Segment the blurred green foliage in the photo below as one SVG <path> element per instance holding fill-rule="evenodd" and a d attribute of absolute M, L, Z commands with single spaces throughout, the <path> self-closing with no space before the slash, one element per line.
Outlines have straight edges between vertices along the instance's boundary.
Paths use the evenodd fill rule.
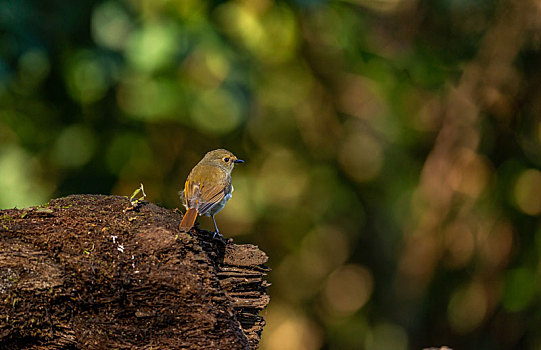
<path fill-rule="evenodd" d="M 190 169 L 208 150 L 224 147 L 248 162 L 234 171 L 235 196 L 217 218 L 224 235 L 260 245 L 270 256 L 272 302 L 266 313 L 267 323 L 261 349 L 403 349 L 445 345 L 458 349 L 541 349 L 541 221 L 541 129 L 540 8 L 536 1 L 454 0 L 343 0 L 247 1 L 162 0 L 0 1 L 0 208 L 24 207 L 73 193 L 108 193 L 128 195 L 142 182 L 150 200 L 171 208 L 180 206 L 177 195 Z M 203 227 L 211 227 L 209 220 L 202 219 Z"/>

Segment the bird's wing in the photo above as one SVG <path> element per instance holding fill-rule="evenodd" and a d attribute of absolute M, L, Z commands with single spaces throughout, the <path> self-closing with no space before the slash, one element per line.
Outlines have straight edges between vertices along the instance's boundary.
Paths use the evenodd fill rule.
<path fill-rule="evenodd" d="M 224 176 L 219 172 L 211 168 L 189 177 L 185 184 L 185 195 L 189 208 L 196 208 L 200 215 L 203 215 L 215 205 L 221 201 L 224 197 L 231 192 L 231 180 L 229 176 Z"/>

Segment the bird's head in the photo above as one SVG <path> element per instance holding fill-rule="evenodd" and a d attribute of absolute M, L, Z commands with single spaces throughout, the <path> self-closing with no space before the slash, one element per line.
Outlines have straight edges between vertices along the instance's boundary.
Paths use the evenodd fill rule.
<path fill-rule="evenodd" d="M 235 164 L 245 162 L 242 160 L 237 158 L 234 154 L 227 150 L 223 149 L 219 149 L 208 152 L 205 156 L 202 161 L 208 162 L 218 166 L 229 172 L 233 171 Z"/>

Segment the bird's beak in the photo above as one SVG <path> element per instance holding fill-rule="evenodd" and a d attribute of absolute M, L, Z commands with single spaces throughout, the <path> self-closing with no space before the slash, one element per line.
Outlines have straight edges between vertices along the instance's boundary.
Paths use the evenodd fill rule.
<path fill-rule="evenodd" d="M 234 163 L 244 163 L 244 160 L 238 159 L 236 159 L 235 158 Z"/>

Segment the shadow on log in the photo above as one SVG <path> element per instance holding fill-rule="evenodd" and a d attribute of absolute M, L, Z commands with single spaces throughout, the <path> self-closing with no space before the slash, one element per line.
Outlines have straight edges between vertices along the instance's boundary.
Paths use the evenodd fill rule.
<path fill-rule="evenodd" d="M 262 279 L 269 270 L 265 265 L 268 257 L 254 245 L 233 245 L 230 240 L 213 240 L 210 232 L 194 229 L 189 233 L 179 233 L 180 215 L 147 202 L 134 209 L 126 197 L 93 195 L 75 195 L 53 200 L 44 207 L 4 210 L 0 211 L 0 348 L 13 349 L 250 349 L 257 348 L 264 322 L 258 314 L 270 301 L 266 291 L 268 283 Z"/>

